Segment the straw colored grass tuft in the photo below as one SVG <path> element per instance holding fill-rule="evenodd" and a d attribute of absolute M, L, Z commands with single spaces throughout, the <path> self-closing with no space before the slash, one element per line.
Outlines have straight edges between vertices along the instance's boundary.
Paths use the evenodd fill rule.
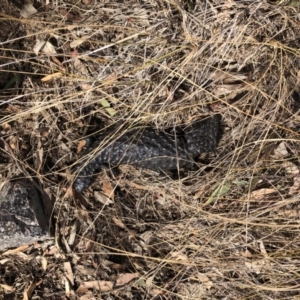
<path fill-rule="evenodd" d="M 1 0 L 1 21 L 0 76 L 1 175 L 3 179 L 24 173 L 37 179 L 55 204 L 54 215 L 57 247 L 42 248 L 51 267 L 45 269 L 40 257 L 35 257 L 36 269 L 42 268 L 36 277 L 43 281 L 33 289 L 38 295 L 45 291 L 44 299 L 57 299 L 54 295 L 90 296 L 94 299 L 217 299 L 296 299 L 300 292 L 299 265 L 299 206 L 300 171 L 299 166 L 299 118 L 300 22 L 297 5 L 281 6 L 263 1 L 196 0 L 100 1 L 39 1 L 35 14 L 22 18 L 23 5 L 16 6 L 5 0 Z M 123 165 L 118 175 L 108 171 L 101 171 L 92 187 L 83 195 L 75 197 L 69 190 L 74 179 L 74 165 L 86 154 L 91 159 L 95 153 L 84 153 L 83 137 L 95 136 L 108 126 L 117 126 L 116 135 L 135 125 L 151 124 L 159 129 L 191 122 L 216 113 L 222 114 L 222 136 L 217 151 L 199 161 L 198 170 L 177 174 L 177 178 L 168 173 L 160 174 Z M 32 259 L 14 259 L 8 267 L 15 280 L 8 281 L 8 276 L 1 276 L 0 287 L 11 286 L 16 293 L 22 292 L 19 282 L 30 282 L 32 274 L 25 265 L 33 265 Z M 33 248 L 23 254 L 28 258 Z M 74 276 L 74 283 L 70 278 L 70 271 Z M 6 142 L 11 150 L 7 151 Z"/>

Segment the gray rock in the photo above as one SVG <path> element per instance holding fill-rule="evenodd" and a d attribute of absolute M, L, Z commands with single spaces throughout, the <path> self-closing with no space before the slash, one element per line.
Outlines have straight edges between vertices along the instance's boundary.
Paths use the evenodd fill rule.
<path fill-rule="evenodd" d="M 24 179 L 6 183 L 0 192 L 0 250 L 2 251 L 9 248 L 16 247 L 21 245 L 34 243 L 35 241 L 42 240 L 49 238 L 48 229 L 48 221 L 45 214 L 39 193 L 34 185 L 31 181 Z"/>

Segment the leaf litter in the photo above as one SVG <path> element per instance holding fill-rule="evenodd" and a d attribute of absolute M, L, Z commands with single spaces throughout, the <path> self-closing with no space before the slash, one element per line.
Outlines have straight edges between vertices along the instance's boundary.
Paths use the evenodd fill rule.
<path fill-rule="evenodd" d="M 107 3 L 88 1 L 57 1 L 52 3 L 20 5 L 1 0 L 6 15 L 1 15 L 1 74 L 0 78 L 1 134 L 0 147 L 1 181 L 21 175 L 20 168 L 40 182 L 55 205 L 53 213 L 55 224 L 53 240 L 8 250 L 1 258 L 0 294 L 16 299 L 21 296 L 34 299 L 55 299 L 83 297 L 110 299 L 209 299 L 216 298 L 239 299 L 252 298 L 295 299 L 299 293 L 298 259 L 299 237 L 299 66 L 299 16 L 295 4 L 276 6 L 276 1 L 264 2 L 226 1 L 129 1 L 111 1 Z M 122 167 L 118 173 L 106 171 L 109 178 L 103 180 L 102 173 L 96 176 L 93 186 L 83 195 L 75 195 L 71 189 L 74 167 L 81 157 L 85 145 L 80 142 L 86 136 L 98 136 L 106 126 L 115 126 L 123 131 L 135 125 L 151 124 L 159 129 L 185 123 L 209 115 L 214 111 L 222 114 L 222 138 L 216 153 L 198 160 L 198 170 L 173 174 Z M 11 146 L 11 152 L 5 151 L 4 142 Z M 48 258 L 46 262 L 40 256 Z"/>

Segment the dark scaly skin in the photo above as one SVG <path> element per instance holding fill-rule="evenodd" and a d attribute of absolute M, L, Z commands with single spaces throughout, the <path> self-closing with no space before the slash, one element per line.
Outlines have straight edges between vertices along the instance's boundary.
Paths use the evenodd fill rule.
<path fill-rule="evenodd" d="M 79 173 L 73 185 L 77 192 L 82 192 L 88 188 L 92 181 L 92 175 L 105 166 L 114 166 L 122 164 L 128 164 L 157 171 L 162 170 L 173 170 L 183 167 L 190 170 L 194 165 L 194 159 L 202 153 L 214 151 L 217 146 L 221 115 L 216 115 L 202 121 L 198 121 L 185 128 L 178 127 L 172 130 L 158 131 L 154 128 L 149 127 L 143 128 L 135 128 L 126 132 L 114 141 L 108 146 L 98 152 L 93 159 L 84 166 Z M 104 132 L 92 145 L 88 150 L 90 152 L 99 146 L 107 135 Z"/>

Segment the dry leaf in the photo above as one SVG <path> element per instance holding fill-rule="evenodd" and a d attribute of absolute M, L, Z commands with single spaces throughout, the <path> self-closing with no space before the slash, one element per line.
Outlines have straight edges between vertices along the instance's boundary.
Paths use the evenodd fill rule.
<path fill-rule="evenodd" d="M 185 299 L 203 299 L 207 298 L 205 296 L 207 293 L 207 289 L 206 289 L 204 284 L 201 284 L 193 282 L 186 282 L 182 283 L 178 283 L 177 288 L 178 295 L 183 295 L 181 296 Z"/>
<path fill-rule="evenodd" d="M 74 22 L 79 21 L 80 19 L 79 15 L 74 14 L 69 11 L 71 10 L 67 10 L 63 8 L 59 10 L 60 14 L 65 17 L 68 21 L 73 23 Z"/>
<path fill-rule="evenodd" d="M 81 86 L 82 89 L 85 90 L 90 90 L 92 87 L 92 85 L 86 83 L 82 83 Z"/>
<path fill-rule="evenodd" d="M 274 156 L 272 156 L 276 159 L 281 159 L 288 156 L 289 154 L 286 148 L 286 144 L 285 142 L 281 142 L 278 146 L 274 151 Z"/>
<path fill-rule="evenodd" d="M 288 194 L 291 195 L 297 194 L 300 188 L 300 177 L 298 176 L 297 175 L 294 179 L 293 185 L 290 188 Z"/>
<path fill-rule="evenodd" d="M 86 140 L 80 140 L 77 146 L 77 153 L 83 152 L 82 151 L 82 149 L 86 146 L 87 142 Z"/>
<path fill-rule="evenodd" d="M 177 260 L 187 261 L 188 260 L 188 256 L 187 258 L 186 254 L 183 254 L 182 251 L 176 251 L 178 252 L 173 252 L 171 253 L 171 257 L 175 258 Z"/>
<path fill-rule="evenodd" d="M 9 132 L 11 129 L 11 125 L 10 124 L 5 122 L 6 123 L 3 123 L 0 125 L 3 129 L 4 130 L 7 132 Z"/>
<path fill-rule="evenodd" d="M 113 203 L 113 202 L 110 198 L 103 194 L 99 192 L 95 191 L 94 194 L 95 200 L 96 200 L 103 204 L 104 205 L 109 205 Z"/>
<path fill-rule="evenodd" d="M 107 281 L 103 281 L 99 280 L 101 281 L 91 281 L 83 282 L 76 291 L 76 294 L 84 293 L 88 291 L 88 289 L 95 289 L 101 292 L 107 292 L 112 290 L 114 285 L 113 282 Z"/>
<path fill-rule="evenodd" d="M 15 254 L 21 252 L 22 252 L 28 249 L 29 247 L 28 245 L 25 245 L 21 246 L 15 249 L 9 250 L 3 253 L 2 255 Z"/>
<path fill-rule="evenodd" d="M 149 231 L 145 231 L 145 232 L 139 235 L 141 246 L 142 244 L 143 248 L 145 248 L 150 244 L 153 238 L 153 234 L 154 232 L 150 230 Z"/>
<path fill-rule="evenodd" d="M 243 83 L 239 84 L 225 84 L 218 86 L 213 90 L 213 94 L 217 96 L 225 95 L 229 94 L 234 91 L 236 91 L 241 89 L 246 85 Z"/>
<path fill-rule="evenodd" d="M 9 261 L 11 260 L 7 258 L 0 260 L 0 264 L 4 264 Z"/>
<path fill-rule="evenodd" d="M 9 145 L 11 149 L 16 150 L 17 148 L 17 144 L 18 146 L 16 138 L 14 137 L 9 141 Z"/>
<path fill-rule="evenodd" d="M 67 278 L 73 286 L 74 284 L 74 277 L 70 262 L 64 262 L 64 266 L 65 274 Z"/>
<path fill-rule="evenodd" d="M 78 300 L 97 300 L 98 298 L 96 299 L 92 294 L 92 292 L 90 292 L 86 294 L 79 297 Z"/>
<path fill-rule="evenodd" d="M 300 187 L 300 176 L 299 178 L 300 171 L 298 167 L 293 163 L 289 161 L 284 161 L 283 165 L 285 169 L 287 174 L 293 176 L 293 184 L 289 189 L 289 195 L 293 195 L 297 193 Z"/>
<path fill-rule="evenodd" d="M 84 252 L 89 252 L 91 249 L 93 245 L 93 241 L 89 239 L 83 238 L 85 239 L 81 239 L 76 245 L 76 247 L 79 251 Z"/>
<path fill-rule="evenodd" d="M 20 14 L 23 18 L 27 18 L 31 16 L 36 13 L 37 13 L 37 11 L 33 6 L 33 5 L 29 3 L 25 3 L 27 4 L 24 4 L 23 8 L 21 9 Z"/>
<path fill-rule="evenodd" d="M 55 47 L 49 42 L 47 41 L 41 40 L 37 40 L 37 41 L 33 49 L 34 52 L 37 56 L 41 50 L 45 54 L 51 55 L 55 55 L 56 53 Z"/>
<path fill-rule="evenodd" d="M 14 287 L 9 286 L 5 284 L 0 284 L 0 287 L 9 292 L 15 291 Z"/>
<path fill-rule="evenodd" d="M 102 183 L 101 188 L 104 194 L 110 198 L 110 199 L 114 201 L 114 189 L 110 181 L 109 177 L 105 174 L 102 178 Z"/>
<path fill-rule="evenodd" d="M 68 245 L 73 245 L 75 241 L 76 234 L 77 228 L 77 224 L 76 222 L 71 226 L 70 227 L 70 234 L 68 238 Z"/>
<path fill-rule="evenodd" d="M 87 68 L 77 56 L 73 56 L 73 62 L 74 66 L 76 69 L 79 74 L 80 72 L 80 75 L 84 75 L 84 77 L 89 77 L 89 73 Z"/>
<path fill-rule="evenodd" d="M 252 272 L 255 272 L 256 274 L 260 274 L 260 273 L 262 269 L 265 265 L 266 264 L 264 260 L 257 260 L 259 261 L 245 262 L 245 266 Z"/>
<path fill-rule="evenodd" d="M 65 293 L 66 297 L 68 297 L 69 299 L 70 295 L 71 290 L 69 280 L 68 282 L 67 278 L 64 278 L 65 286 Z"/>
<path fill-rule="evenodd" d="M 209 280 L 209 279 L 206 275 L 202 273 L 198 273 L 198 277 L 201 282 L 205 287 L 205 288 L 209 290 L 210 289 L 212 288 L 213 284 L 211 280 Z"/>
<path fill-rule="evenodd" d="M 48 255 L 52 255 L 59 256 L 60 252 L 58 248 L 56 246 L 52 246 L 47 254 Z"/>
<path fill-rule="evenodd" d="M 41 262 L 42 268 L 45 272 L 47 269 L 47 265 L 48 261 L 46 257 L 41 257 Z"/>
<path fill-rule="evenodd" d="M 74 197 L 75 192 L 72 187 L 68 187 L 70 188 L 67 188 L 65 194 L 63 195 L 63 199 L 71 198 Z"/>
<path fill-rule="evenodd" d="M 34 164 L 36 170 L 39 174 L 40 169 L 41 170 L 43 158 L 43 149 L 41 146 L 40 148 L 36 150 L 33 156 Z"/>
<path fill-rule="evenodd" d="M 139 274 L 137 273 L 127 273 L 120 275 L 120 276 L 116 281 L 116 286 L 121 286 L 126 284 L 132 280 L 139 277 Z"/>
<path fill-rule="evenodd" d="M 244 250 L 246 251 L 242 251 L 240 252 L 241 256 L 247 258 L 251 258 L 252 256 L 251 252 L 248 250 Z"/>
<path fill-rule="evenodd" d="M 154 202 L 162 206 L 165 206 L 167 201 L 166 200 L 165 194 L 158 191 L 153 191 L 153 198 Z"/>
<path fill-rule="evenodd" d="M 146 281 L 145 282 L 145 286 L 149 288 L 149 287 L 153 287 L 153 284 L 155 276 L 154 275 L 152 276 L 148 277 Z"/>
<path fill-rule="evenodd" d="M 46 76 L 41 79 L 42 82 L 46 82 L 56 78 L 60 78 L 63 74 L 60 72 L 55 72 L 57 73 L 50 74 Z"/>
<path fill-rule="evenodd" d="M 150 289 L 149 293 L 152 297 L 156 299 L 157 296 L 161 294 L 162 294 L 162 290 L 157 288 L 152 288 L 154 289 Z"/>
<path fill-rule="evenodd" d="M 90 77 L 89 72 L 87 68 L 77 56 L 76 54 L 72 54 L 73 62 L 76 72 L 82 79 L 80 85 L 83 90 L 88 90 L 92 89 L 92 85 L 86 82 L 85 79 Z M 73 52 L 75 52 L 74 50 Z"/>
<path fill-rule="evenodd" d="M 66 70 L 63 65 L 59 60 L 57 57 L 53 56 L 51 56 L 52 61 L 57 64 L 60 68 L 61 70 L 65 71 Z"/>
<path fill-rule="evenodd" d="M 95 275 L 95 271 L 96 272 L 94 268 L 92 268 L 82 265 L 76 265 L 75 267 L 77 271 L 78 271 L 84 275 L 93 276 Z"/>
<path fill-rule="evenodd" d="M 263 241 L 258 241 L 258 243 L 260 247 L 261 253 L 265 255 L 264 256 L 268 257 L 268 255 L 265 248 Z"/>
<path fill-rule="evenodd" d="M 112 219 L 115 224 L 121 228 L 124 228 L 122 229 L 126 228 L 126 227 L 122 221 L 114 216 L 113 215 Z"/>
<path fill-rule="evenodd" d="M 213 73 L 208 77 L 215 82 L 230 83 L 247 79 L 247 77 L 245 74 L 239 73 L 230 73 L 219 71 L 217 71 Z"/>
<path fill-rule="evenodd" d="M 84 36 L 71 42 L 70 45 L 71 48 L 75 48 L 79 46 L 83 43 L 88 39 L 89 39 L 89 36 Z"/>
<path fill-rule="evenodd" d="M 283 165 L 287 173 L 287 174 L 291 175 L 298 176 L 300 172 L 299 173 L 299 169 L 295 164 L 291 163 L 293 162 L 285 161 Z"/>
<path fill-rule="evenodd" d="M 194 200 L 201 198 L 201 196 L 205 193 L 206 189 L 206 187 L 204 186 L 202 187 L 197 191 L 193 197 Z"/>
<path fill-rule="evenodd" d="M 35 282 L 31 283 L 27 289 L 27 291 L 25 288 L 23 295 L 23 300 L 27 300 L 31 299 L 31 296 L 36 287 L 37 286 L 41 284 L 42 280 L 38 281 L 40 282 Z"/>
<path fill-rule="evenodd" d="M 277 191 L 277 190 L 270 188 L 265 188 L 257 190 L 256 190 L 251 193 L 250 195 L 251 199 L 255 200 L 259 200 L 264 198 L 265 196 L 269 194 L 276 193 Z"/>
<path fill-rule="evenodd" d="M 22 252 L 19 252 L 14 254 L 15 255 L 20 259 L 25 260 L 23 261 L 28 261 L 28 262 L 32 260 L 32 256 L 30 255 L 28 255 Z"/>

